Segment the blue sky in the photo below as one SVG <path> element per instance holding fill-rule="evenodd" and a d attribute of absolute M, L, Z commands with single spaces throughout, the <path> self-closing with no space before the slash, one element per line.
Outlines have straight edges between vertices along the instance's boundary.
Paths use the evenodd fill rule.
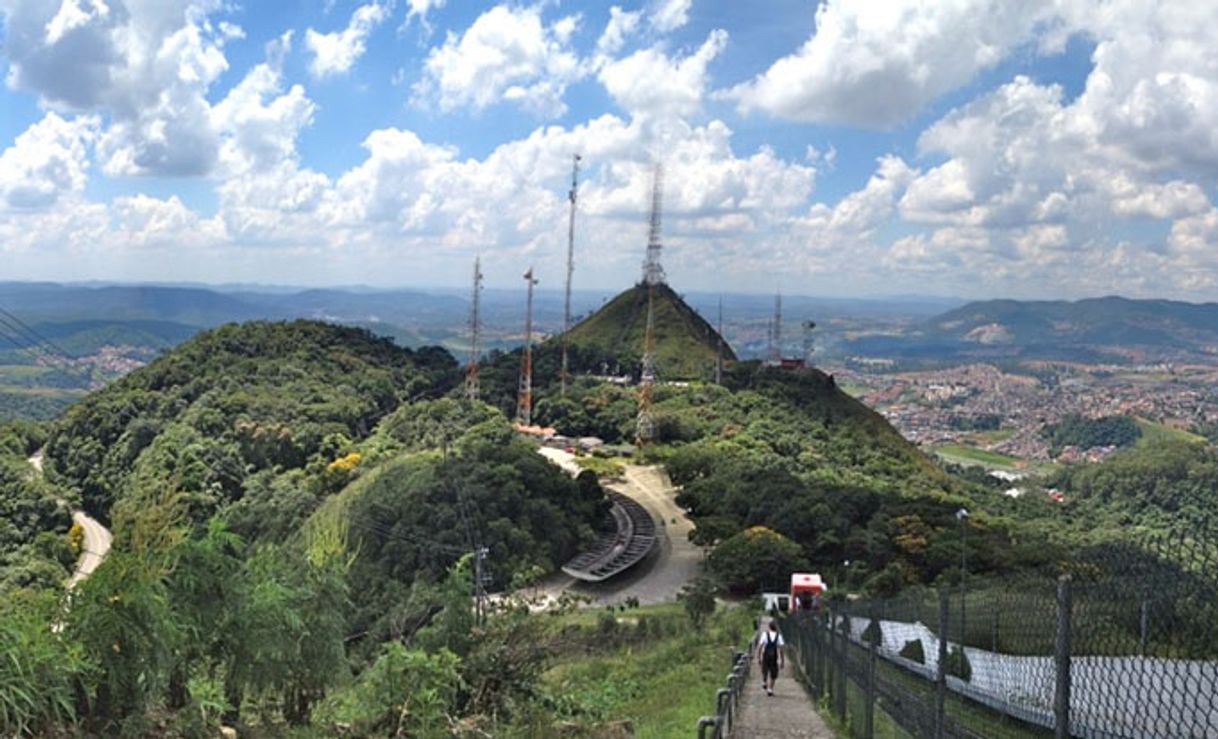
<path fill-rule="evenodd" d="M 137 280 L 417 286 L 462 284 L 479 254 L 491 285 L 513 287 L 530 263 L 552 287 L 562 280 L 570 156 L 582 154 L 576 286 L 605 290 L 639 279 L 652 163 L 665 164 L 665 261 L 671 281 L 684 289 L 870 296 L 897 294 L 1048 298 L 1107 294 L 1218 299 L 1218 213 L 1213 204 L 1218 166 L 1218 53 L 1204 31 L 1218 21 L 1218 9 L 1171 3 L 1083 0 L 913 2 L 672 0 L 484 4 L 438 0 L 230 3 L 213 0 L 0 0 L 4 85 L 0 92 L 0 279 Z"/>

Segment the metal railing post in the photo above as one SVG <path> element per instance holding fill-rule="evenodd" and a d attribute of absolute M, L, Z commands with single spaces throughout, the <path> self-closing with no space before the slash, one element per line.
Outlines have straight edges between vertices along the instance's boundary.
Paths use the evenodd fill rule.
<path fill-rule="evenodd" d="M 839 664 L 837 677 L 838 685 L 838 691 L 835 697 L 838 717 L 843 723 L 846 721 L 847 705 L 848 652 L 850 639 L 850 620 L 848 608 L 843 606 L 841 628 L 839 634 Z"/>
<path fill-rule="evenodd" d="M 875 629 L 876 638 L 869 640 L 866 687 L 864 723 L 864 738 L 869 739 L 874 739 L 874 718 L 876 695 L 877 643 L 882 630 L 876 615 L 876 609 L 873 604 L 870 614 L 871 619 L 869 627 Z"/>
<path fill-rule="evenodd" d="M 1055 738 L 1060 739 L 1070 738 L 1071 662 L 1071 630 L 1072 604 L 1071 577 L 1067 574 L 1060 577 L 1058 581 L 1056 602 L 1057 606 L 1057 627 L 1055 657 L 1056 679 L 1054 706 Z"/>
<path fill-rule="evenodd" d="M 943 739 L 945 732 L 946 667 L 947 659 L 949 604 L 949 590 L 945 588 L 940 591 L 938 634 L 939 641 L 936 687 L 935 722 L 935 739 Z"/>

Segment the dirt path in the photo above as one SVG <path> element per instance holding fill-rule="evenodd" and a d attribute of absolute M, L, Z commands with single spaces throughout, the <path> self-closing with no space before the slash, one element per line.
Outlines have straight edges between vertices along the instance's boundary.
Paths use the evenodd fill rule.
<path fill-rule="evenodd" d="M 834 739 L 835 735 L 817 713 L 807 692 L 795 679 L 792 662 L 788 658 L 775 684 L 774 696 L 767 695 L 762 688 L 762 679 L 758 662 L 755 656 L 752 661 L 744 692 L 740 697 L 740 713 L 730 735 L 734 739 Z"/>
<path fill-rule="evenodd" d="M 619 604 L 630 598 L 636 598 L 644 605 L 675 601 L 678 591 L 702 571 L 702 551 L 688 541 L 688 533 L 694 526 L 675 502 L 675 491 L 666 473 L 658 466 L 626 465 L 621 481 L 604 482 L 605 487 L 629 496 L 647 509 L 657 524 L 658 551 L 629 571 L 607 582 L 594 584 L 579 582 L 565 575 L 556 575 L 541 583 L 536 592 L 537 596 L 556 598 L 565 590 L 591 598 L 593 605 Z M 573 455 L 557 449 L 542 448 L 540 453 L 570 473 L 577 474 L 581 469 L 575 464 Z"/>
<path fill-rule="evenodd" d="M 81 526 L 83 533 L 82 550 L 74 571 L 67 583 L 69 589 L 90 575 L 104 560 L 111 546 L 112 538 L 110 531 L 99 522 L 80 510 L 73 510 L 72 515 L 73 522 Z M 28 459 L 38 475 L 42 474 L 44 457 L 42 449 Z M 65 501 L 58 499 L 60 505 L 66 505 Z"/>

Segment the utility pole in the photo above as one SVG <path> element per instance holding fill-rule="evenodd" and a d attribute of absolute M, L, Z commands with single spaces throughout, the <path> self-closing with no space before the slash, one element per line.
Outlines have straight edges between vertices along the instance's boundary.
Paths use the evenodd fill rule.
<path fill-rule="evenodd" d="M 474 264 L 470 319 L 471 342 L 469 360 L 467 365 L 465 387 L 466 397 L 470 400 L 477 400 L 479 396 L 478 365 L 480 358 L 480 294 L 482 287 L 483 276 L 480 270 L 480 258 L 476 256 Z"/>
<path fill-rule="evenodd" d="M 517 421 L 526 426 L 532 426 L 532 316 L 534 287 L 538 282 L 533 275 L 533 268 L 531 267 L 522 277 L 526 280 L 527 288 L 527 300 L 524 345 L 518 395 L 517 416 Z"/>
<path fill-rule="evenodd" d="M 571 327 L 571 292 L 574 267 L 574 234 L 577 199 L 579 164 L 581 158 L 579 154 L 574 154 L 573 159 L 571 188 L 569 192 L 569 211 L 567 265 L 564 310 L 564 321 L 561 348 L 562 353 L 560 379 L 560 395 L 565 397 L 569 377 L 568 362 L 568 333 Z"/>

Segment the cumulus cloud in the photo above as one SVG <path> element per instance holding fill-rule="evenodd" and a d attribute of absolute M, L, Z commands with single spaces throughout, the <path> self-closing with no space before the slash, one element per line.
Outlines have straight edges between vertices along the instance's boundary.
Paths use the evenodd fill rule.
<path fill-rule="evenodd" d="M 229 67 L 222 47 L 233 31 L 211 26 L 206 17 L 219 8 L 213 0 L 167 0 L 155 3 L 124 3 L 119 0 L 63 0 L 58 5 L 40 0 L 5 0 L 0 6 L 4 13 L 9 87 L 36 93 L 44 106 L 56 110 L 108 112 L 111 123 L 97 141 L 103 170 L 112 175 L 190 175 L 206 173 L 214 162 L 217 140 L 208 126 L 207 88 Z"/>
<path fill-rule="evenodd" d="M 549 26 L 543 24 L 538 6 L 515 8 L 499 5 L 483 13 L 460 35 L 449 32 L 443 44 L 431 50 L 424 65 L 425 76 L 415 87 L 415 98 L 422 103 L 435 100 L 442 110 L 448 111 L 467 106 L 477 111 L 499 102 L 511 102 L 540 116 L 558 116 L 567 110 L 562 97 L 568 85 L 583 74 L 578 57 L 568 44 L 576 23 L 573 17 L 564 18 Z"/>
<path fill-rule="evenodd" d="M 726 46 L 728 36 L 726 31 L 716 30 L 711 32 L 697 50 L 685 57 L 671 58 L 658 47 L 640 50 L 628 56 L 605 65 L 599 72 L 599 79 L 617 104 L 633 115 L 656 116 L 687 116 L 699 111 L 704 97 L 708 79 L 707 68 Z"/>
<path fill-rule="evenodd" d="M 1051 4 L 1046 0 L 1011 3 L 994 0 L 966 0 L 928 3 L 917 0 L 895 0 L 879 3 L 862 0 L 827 0 L 816 10 L 814 35 L 797 51 L 774 62 L 764 73 L 726 93 L 745 111 L 757 109 L 781 117 L 798 120 L 878 127 L 889 127 L 913 115 L 937 97 L 971 80 L 979 71 L 992 66 L 1030 38 L 1033 30 L 1050 19 Z"/>
<path fill-rule="evenodd" d="M 642 14 L 641 11 L 624 11 L 620 6 L 611 6 L 610 11 L 610 18 L 597 42 L 595 52 L 598 59 L 602 60 L 602 64 L 622 49 L 628 38 L 636 32 Z"/>
<path fill-rule="evenodd" d="M 90 117 L 67 120 L 54 113 L 47 113 L 44 117 L 17 136 L 13 144 L 0 154 L 0 209 L 37 209 L 49 207 L 66 195 L 79 194 L 84 188 L 87 176 L 88 160 L 87 145 L 94 137 L 97 121 Z"/>
<path fill-rule="evenodd" d="M 374 2 L 359 7 L 353 13 L 346 28 L 341 31 L 321 33 L 309 27 L 305 34 L 305 46 L 313 57 L 309 65 L 310 74 L 316 78 L 345 74 L 365 52 L 367 39 L 374 29 L 390 16 L 390 5 Z"/>
<path fill-rule="evenodd" d="M 650 21 L 653 28 L 662 33 L 667 33 L 682 27 L 687 23 L 693 0 L 654 0 L 650 13 Z"/>

